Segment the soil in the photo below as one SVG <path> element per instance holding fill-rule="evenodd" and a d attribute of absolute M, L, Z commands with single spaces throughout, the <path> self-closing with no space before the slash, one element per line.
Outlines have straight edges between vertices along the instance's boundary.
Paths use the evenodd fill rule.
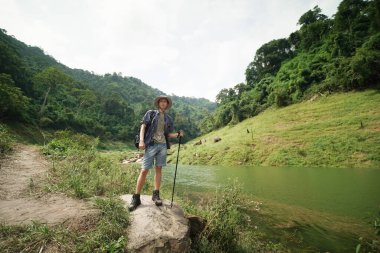
<path fill-rule="evenodd" d="M 83 200 L 79 200 L 71 198 L 62 193 L 46 193 L 45 189 L 50 163 L 41 155 L 38 147 L 29 145 L 18 144 L 10 155 L 0 160 L 0 223 L 9 225 L 26 224 L 36 221 L 50 225 L 65 224 L 74 225 L 83 220 L 88 220 L 88 217 L 94 216 L 96 212 L 90 203 Z"/>

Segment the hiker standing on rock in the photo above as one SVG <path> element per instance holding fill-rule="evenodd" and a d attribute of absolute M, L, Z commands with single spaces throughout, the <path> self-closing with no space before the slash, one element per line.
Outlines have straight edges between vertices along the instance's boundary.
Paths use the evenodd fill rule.
<path fill-rule="evenodd" d="M 166 112 L 172 105 L 172 101 L 170 97 L 166 96 L 159 96 L 155 99 L 154 104 L 157 110 L 150 110 L 146 112 L 141 123 L 139 149 L 145 150 L 142 167 L 136 185 L 136 191 L 133 195 L 131 203 L 128 210 L 133 211 L 141 204 L 140 195 L 142 189 L 149 171 L 153 166 L 154 160 L 155 163 L 154 189 L 152 199 L 158 207 L 162 205 L 162 200 L 160 199 L 159 190 L 161 182 L 162 167 L 166 165 L 167 149 L 170 148 L 168 140 L 170 138 L 177 138 L 180 136 L 184 136 L 184 131 L 179 131 L 174 134 L 173 120 Z"/>

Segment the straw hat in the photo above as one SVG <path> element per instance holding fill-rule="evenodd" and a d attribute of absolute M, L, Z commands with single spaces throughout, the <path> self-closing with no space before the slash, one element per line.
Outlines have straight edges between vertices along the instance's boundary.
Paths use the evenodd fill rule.
<path fill-rule="evenodd" d="M 158 104 L 160 99 L 166 99 L 168 102 L 168 106 L 166 110 L 170 109 L 172 105 L 172 101 L 171 98 L 165 95 L 159 95 L 161 96 L 157 96 L 155 99 L 154 103 L 155 107 L 157 107 L 158 109 L 159 105 Z"/>

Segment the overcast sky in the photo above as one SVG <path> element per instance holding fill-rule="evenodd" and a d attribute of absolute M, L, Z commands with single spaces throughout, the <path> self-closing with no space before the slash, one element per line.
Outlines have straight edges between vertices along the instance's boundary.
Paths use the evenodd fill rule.
<path fill-rule="evenodd" d="M 214 101 L 217 94 L 222 88 L 229 88 L 245 80 L 244 72 L 247 66 L 252 60 L 256 51 L 262 44 L 274 39 L 285 37 L 297 29 L 297 21 L 302 14 L 317 5 L 322 8 L 323 13 L 329 16 L 334 14 L 340 1 L 336 0 L 189 0 L 56 0 L 0 0 L 0 28 L 6 29 L 8 33 L 27 44 L 39 47 L 60 62 L 72 68 L 79 68 L 92 71 L 98 74 L 120 72 L 125 76 L 132 76 L 140 79 L 147 84 L 168 94 L 174 94 L 182 96 L 204 97 Z"/>

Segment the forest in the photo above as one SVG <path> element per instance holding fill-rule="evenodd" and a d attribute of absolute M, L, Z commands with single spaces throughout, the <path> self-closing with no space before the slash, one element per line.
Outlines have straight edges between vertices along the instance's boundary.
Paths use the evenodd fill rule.
<path fill-rule="evenodd" d="M 321 9 L 317 6 L 303 14 L 298 21 L 299 29 L 291 34 L 286 38 L 275 39 L 264 44 L 257 51 L 252 61 L 245 70 L 246 81 L 228 89 L 222 89 L 216 97 L 217 107 L 216 112 L 205 119 L 200 125 L 203 134 L 227 125 L 233 125 L 245 119 L 256 115 L 273 105 L 281 107 L 312 98 L 321 94 L 325 94 L 370 88 L 378 88 L 380 83 L 380 0 L 343 0 L 338 7 L 337 13 L 330 18 L 323 14 Z"/>
<path fill-rule="evenodd" d="M 64 129 L 99 137 L 104 140 L 132 141 L 136 133 L 142 118 L 146 111 L 153 108 L 153 101 L 156 96 L 165 93 L 149 86 L 137 78 L 124 76 L 120 73 L 110 73 L 99 75 L 89 71 L 78 69 L 72 69 L 60 63 L 52 57 L 45 54 L 42 49 L 26 45 L 12 36 L 7 35 L 7 31 L 0 29 L 0 121 L 5 122 L 20 122 L 27 125 L 31 124 L 41 129 L 55 131 Z M 172 95 L 174 106 L 169 113 L 174 119 L 176 129 L 183 129 L 186 133 L 185 141 L 199 135 L 201 119 L 215 110 L 216 104 L 206 99 L 183 97 Z"/>

